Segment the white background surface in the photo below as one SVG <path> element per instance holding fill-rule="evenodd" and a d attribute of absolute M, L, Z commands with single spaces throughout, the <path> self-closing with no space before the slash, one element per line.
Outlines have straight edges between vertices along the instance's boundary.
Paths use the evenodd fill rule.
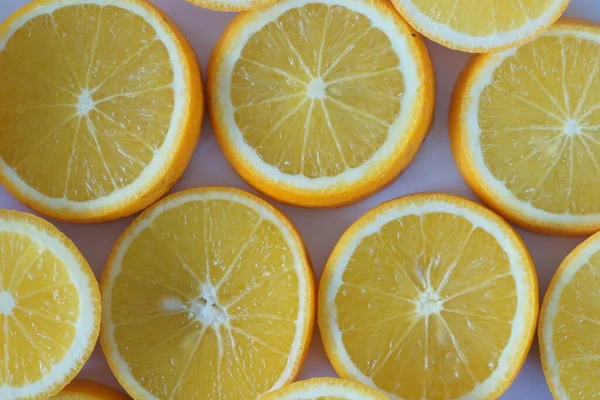
<path fill-rule="evenodd" d="M 414 161 L 401 177 L 383 191 L 357 204 L 343 208 L 330 210 L 303 209 L 277 204 L 298 227 L 306 242 L 314 265 L 315 275 L 319 278 L 326 259 L 337 240 L 349 225 L 368 210 L 386 200 L 411 193 L 436 191 L 459 195 L 474 199 L 474 195 L 464 182 L 455 166 L 450 150 L 447 134 L 447 115 L 450 96 L 456 78 L 470 56 L 447 49 L 428 41 L 428 45 L 435 69 L 437 83 L 437 101 L 434 126 Z M 193 45 L 205 76 L 208 60 L 214 44 L 232 17 L 232 13 L 220 13 L 198 8 L 181 0 L 152 0 L 171 16 Z M 201 138 L 193 159 L 183 177 L 174 187 L 173 191 L 196 186 L 215 185 L 235 186 L 253 191 L 235 172 L 224 159 L 214 139 L 210 125 L 206 117 Z M 75 242 L 99 277 L 114 241 L 133 218 L 128 218 L 110 223 L 79 225 L 52 221 Z M 540 300 L 554 272 L 564 258 L 583 238 L 561 238 L 537 235 L 519 230 L 534 258 L 540 282 Z M 538 345 L 536 341 L 518 378 L 501 399 L 551 399 L 540 365 Z M 318 333 L 314 333 L 312 346 L 299 379 L 315 376 L 335 376 L 325 356 Z M 92 357 L 81 372 L 80 376 L 118 386 L 105 361 L 98 345 Z M 600 0 L 572 0 L 565 15 L 590 19 L 600 22 Z M 29 1 L 27 0 L 0 0 L 0 21 Z M 4 188 L 0 186 L 0 208 L 28 210 L 14 199 Z"/>

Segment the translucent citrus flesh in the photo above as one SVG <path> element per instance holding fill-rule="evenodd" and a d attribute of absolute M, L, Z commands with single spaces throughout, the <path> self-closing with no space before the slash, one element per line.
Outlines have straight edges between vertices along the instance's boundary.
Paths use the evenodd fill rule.
<path fill-rule="evenodd" d="M 51 398 L 53 400 L 125 400 L 130 398 L 121 392 L 113 388 L 96 382 L 78 379 L 72 382 L 63 389 L 62 391 Z"/>
<path fill-rule="evenodd" d="M 101 400 L 101 398 L 96 396 L 92 397 L 94 395 L 86 395 L 71 393 L 59 393 L 59 394 L 52 397 L 51 399 L 54 400 Z"/>
<path fill-rule="evenodd" d="M 309 396 L 298 397 L 297 395 L 293 394 L 292 393 L 288 398 L 292 399 L 297 400 L 347 400 L 351 397 L 326 396 L 321 396 L 317 397 Z M 280 398 L 283 399 L 287 399 L 288 397 L 286 396 L 284 396 Z M 356 396 L 356 392 L 352 395 Z"/>
<path fill-rule="evenodd" d="M 557 363 L 559 381 L 565 393 L 571 398 L 592 398 L 597 395 L 599 389 L 600 353 L 600 310 L 597 299 L 600 282 L 600 252 L 597 252 L 576 272 L 569 283 L 564 287 L 558 302 L 558 311 L 551 327 L 553 334 L 552 350 Z"/>
<path fill-rule="evenodd" d="M 173 74 L 167 50 L 152 27 L 139 16 L 118 7 L 86 4 L 60 8 L 50 14 L 43 14 L 28 21 L 13 34 L 0 54 L 0 125 L 9 128 L 0 130 L 0 156 L 25 183 L 46 196 L 74 201 L 86 201 L 99 198 L 133 182 L 150 162 L 154 153 L 162 144 L 170 123 L 174 99 L 172 86 Z"/>
<path fill-rule="evenodd" d="M 387 139 L 390 125 L 398 118 L 404 86 L 403 76 L 399 68 L 399 59 L 388 37 L 365 16 L 341 6 L 328 6 L 324 4 L 310 4 L 289 10 L 254 34 L 248 41 L 233 69 L 231 95 L 236 123 L 247 142 L 265 162 L 290 175 L 302 175 L 312 178 L 336 176 L 349 169 L 357 167 L 368 161 Z"/>
<path fill-rule="evenodd" d="M 94 392 L 88 393 L 62 393 L 62 392 L 50 398 L 53 400 L 109 400 L 114 399 L 110 397 L 97 394 L 92 393 Z M 124 396 L 122 397 L 113 397 L 119 400 L 126 398 Z"/>
<path fill-rule="evenodd" d="M 279 229 L 248 206 L 224 200 L 189 201 L 162 213 L 133 240 L 124 257 L 121 270 L 114 280 L 111 314 L 118 350 L 134 377 L 141 386 L 159 398 L 189 399 L 194 398 L 254 398 L 272 388 L 286 366 L 296 331 L 296 323 L 299 313 L 299 284 L 292 253 Z"/>
<path fill-rule="evenodd" d="M 66 393 L 59 393 L 59 394 L 52 397 L 51 399 L 54 400 L 103 400 L 102 397 L 95 396 L 92 394 L 86 394 Z"/>
<path fill-rule="evenodd" d="M 359 394 L 355 392 L 349 392 L 349 397 L 329 396 L 321 396 L 315 397 L 313 396 L 299 395 L 295 393 L 290 393 L 288 396 L 284 395 L 278 398 L 282 400 L 288 399 L 299 400 L 346 400 L 358 398 Z"/>
<path fill-rule="evenodd" d="M 60 362 L 73 344 L 76 336 L 75 325 L 79 317 L 79 298 L 76 286 L 72 283 L 69 272 L 61 260 L 53 253 L 28 237 L 17 233 L 2 231 L 0 235 L 0 264 L 2 268 L 0 279 L 0 364 L 0 386 L 21 387 L 38 381 L 46 375 L 52 367 Z"/>
<path fill-rule="evenodd" d="M 508 342 L 516 309 L 516 289 L 507 256 L 493 236 L 462 217 L 447 213 L 436 212 L 427 214 L 405 216 L 385 224 L 380 231 L 364 238 L 353 253 L 342 277 L 343 282 L 336 295 L 337 322 L 345 348 L 355 366 L 366 376 L 371 378 L 377 387 L 404 399 L 419 400 L 426 398 L 458 398 L 472 391 L 475 386 L 489 377 L 495 368 L 500 354 Z"/>
<path fill-rule="evenodd" d="M 587 215 L 600 213 L 600 181 L 596 178 L 600 171 L 600 85 L 599 73 L 600 43 L 565 34 L 560 36 L 544 36 L 519 48 L 513 56 L 507 58 L 494 72 L 492 81 L 481 94 L 477 120 L 482 130 L 479 140 L 487 168 L 518 198 L 544 211 L 559 214 Z"/>
<path fill-rule="evenodd" d="M 327 396 L 311 397 L 304 396 L 302 397 L 298 397 L 295 395 L 293 395 L 289 397 L 290 399 L 299 400 L 347 400 L 351 398 L 349 397 Z M 285 399 L 288 397 L 281 397 L 281 399 Z M 355 396 L 358 394 L 354 393 L 353 395 Z M 356 397 L 351 397 L 354 398 Z"/>
<path fill-rule="evenodd" d="M 488 36 L 494 34 L 503 33 L 520 28 L 543 15 L 557 0 L 457 0 L 453 1 L 437 0 L 407 0 L 416 6 L 419 11 L 436 22 L 447 25 L 453 30 L 473 36 Z"/>

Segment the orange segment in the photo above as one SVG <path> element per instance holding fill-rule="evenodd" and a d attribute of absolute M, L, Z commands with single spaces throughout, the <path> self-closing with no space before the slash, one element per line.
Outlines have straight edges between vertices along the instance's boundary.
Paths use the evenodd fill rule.
<path fill-rule="evenodd" d="M 328 261 L 320 286 L 319 323 L 326 351 L 339 376 L 363 382 L 394 397 L 406 399 L 441 398 L 454 399 L 468 397 L 487 399 L 496 398 L 505 391 L 524 361 L 532 339 L 537 311 L 537 283 L 532 263 L 522 242 L 506 223 L 484 208 L 466 200 L 445 195 L 432 194 L 405 197 L 382 205 L 358 220 L 341 238 Z"/>
<path fill-rule="evenodd" d="M 308 346 L 314 315 L 313 282 L 302 242 L 287 219 L 258 198 L 236 189 L 205 188 L 190 190 L 171 196 L 145 212 L 125 232 L 115 247 L 108 263 L 103 282 L 105 324 L 102 336 L 103 347 L 115 375 L 132 396 L 156 399 L 226 398 L 237 399 L 255 398 L 290 381 L 297 372 Z"/>

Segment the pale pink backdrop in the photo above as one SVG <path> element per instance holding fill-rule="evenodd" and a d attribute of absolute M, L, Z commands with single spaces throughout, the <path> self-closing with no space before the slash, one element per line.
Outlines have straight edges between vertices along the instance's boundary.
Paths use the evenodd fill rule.
<path fill-rule="evenodd" d="M 414 161 L 404 174 L 385 190 L 355 205 L 333 210 L 311 210 L 277 204 L 294 222 L 304 237 L 314 265 L 315 275 L 319 278 L 326 258 L 343 231 L 355 220 L 368 210 L 385 201 L 403 195 L 420 192 L 436 191 L 476 198 L 460 176 L 451 154 L 447 134 L 447 114 L 451 92 L 456 78 L 470 55 L 450 50 L 428 41 L 428 45 L 435 68 L 437 84 L 437 105 L 433 128 Z M 193 46 L 204 74 L 214 44 L 234 14 L 214 12 L 196 7 L 182 0 L 152 0 L 176 22 Z M 224 159 L 215 141 L 209 122 L 205 120 L 200 141 L 190 166 L 172 191 L 196 186 L 215 185 L 234 186 L 253 191 L 235 172 Z M 75 242 L 99 278 L 113 243 L 132 218 L 128 218 L 111 223 L 80 225 L 52 221 Z M 573 238 L 561 238 L 538 235 L 519 230 L 530 250 L 535 261 L 540 283 L 541 297 L 560 262 L 583 239 Z M 501 399 L 506 400 L 531 399 L 542 400 L 551 399 L 540 365 L 538 345 L 536 340 L 524 367 L 513 385 Z M 309 354 L 299 378 L 336 376 L 324 353 L 318 333 L 316 330 Z M 81 372 L 81 377 L 104 382 L 118 387 L 98 345 L 92 357 Z M 600 0 L 572 0 L 565 15 L 600 21 Z M 0 0 L 0 21 L 25 4 L 29 0 Z M 27 210 L 0 185 L 0 208 Z"/>

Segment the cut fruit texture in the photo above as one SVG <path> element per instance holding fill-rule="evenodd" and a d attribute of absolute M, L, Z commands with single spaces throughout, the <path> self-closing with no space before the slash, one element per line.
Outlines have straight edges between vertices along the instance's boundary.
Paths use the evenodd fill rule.
<path fill-rule="evenodd" d="M 241 175 L 259 190 L 281 201 L 304 206 L 333 206 L 353 202 L 385 186 L 405 168 L 414 156 L 424 138 L 432 118 L 434 95 L 433 71 L 425 45 L 387 2 L 368 0 L 325 0 L 316 2 L 305 0 L 289 0 L 276 3 L 261 10 L 240 15 L 233 21 L 216 46 L 210 63 L 208 81 L 211 117 L 217 138 L 227 157 Z"/>
<path fill-rule="evenodd" d="M 600 71 L 600 27 L 577 20 L 562 20 L 536 39 L 518 48 L 490 55 L 477 56 L 466 69 L 456 88 L 450 113 L 450 130 L 452 147 L 460 169 L 469 184 L 482 199 L 505 217 L 522 226 L 543 233 L 568 234 L 576 235 L 596 232 L 600 227 L 600 181 L 596 178 L 600 172 L 598 158 L 600 154 L 600 80 L 596 79 Z"/>
<path fill-rule="evenodd" d="M 296 382 L 266 395 L 260 400 L 390 400 L 386 396 L 375 390 L 357 382 L 335 378 L 314 378 L 308 380 Z"/>
<path fill-rule="evenodd" d="M 219 11 L 245 11 L 261 7 L 274 2 L 276 0 L 186 0 L 188 2 L 201 7 Z"/>
<path fill-rule="evenodd" d="M 410 196 L 389 202 L 373 210 L 360 219 L 343 235 L 329 259 L 320 284 L 319 305 L 319 322 L 326 351 L 335 369 L 342 377 L 356 380 L 381 390 L 395 399 L 494 399 L 507 389 L 523 363 L 532 341 L 537 317 L 537 281 L 530 257 L 520 238 L 504 221 L 483 207 L 466 200 L 445 195 L 427 194 Z"/>
<path fill-rule="evenodd" d="M 202 94 L 199 70 L 192 50 L 183 37 L 160 11 L 145 1 L 131 0 L 108 0 L 100 2 L 89 0 L 37 0 L 18 11 L 0 26 L 0 125 L 4 127 L 0 132 L 0 179 L 13 194 L 32 208 L 57 218 L 78 221 L 100 221 L 129 215 L 147 206 L 164 194 L 182 173 L 194 150 L 202 118 Z"/>
<path fill-rule="evenodd" d="M 314 284 L 301 239 L 285 217 L 263 201 L 240 190 L 221 188 L 202 188 L 181 192 L 167 198 L 143 213 L 125 232 L 115 247 L 106 268 L 102 286 L 104 297 L 104 323 L 102 342 L 108 361 L 120 382 L 132 396 L 147 399 L 253 399 L 292 380 L 308 348 L 314 317 Z"/>
<path fill-rule="evenodd" d="M 71 241 L 49 223 L 33 215 L 0 209 L 0 398 L 9 400 L 18 399 L 44 399 L 61 390 L 79 371 L 92 352 L 97 338 L 100 325 L 100 302 L 98 285 L 88 265 Z"/>
<path fill-rule="evenodd" d="M 598 339 L 600 332 L 600 310 L 597 299 L 600 283 L 600 237 L 597 233 L 579 246 L 565 258 L 552 280 L 545 297 L 540 318 L 539 335 L 542 364 L 545 376 L 555 399 L 559 400 L 574 399 L 590 399 L 595 397 L 600 390 L 599 368 L 600 350 Z"/>
<path fill-rule="evenodd" d="M 58 394 L 52 397 L 51 400 L 129 400 L 130 398 L 116 389 L 100 383 L 81 379 L 79 379 L 72 382 L 68 385 Z"/>
<path fill-rule="evenodd" d="M 451 1 L 441 0 L 391 0 L 394 5 L 402 15 L 417 30 L 429 38 L 452 49 L 475 53 L 486 53 L 506 49 L 527 41 L 547 28 L 558 19 L 569 4 L 570 0 L 455 0 Z"/>

